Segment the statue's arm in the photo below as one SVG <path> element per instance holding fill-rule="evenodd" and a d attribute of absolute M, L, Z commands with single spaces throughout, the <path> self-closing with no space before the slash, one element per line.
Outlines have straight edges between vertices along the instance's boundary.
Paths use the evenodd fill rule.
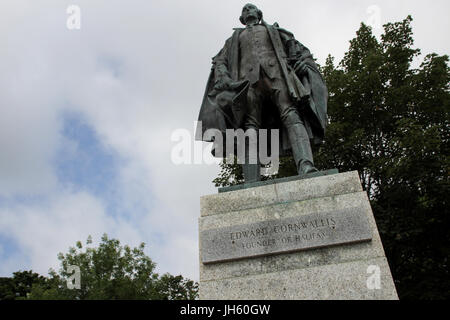
<path fill-rule="evenodd" d="M 308 68 L 309 68 L 316 72 L 319 72 L 318 66 L 317 66 L 309 49 L 295 39 L 294 35 L 290 32 L 284 29 L 278 27 L 277 30 L 279 31 L 280 37 L 285 48 L 288 58 L 288 60 L 298 75 L 302 75 L 306 73 Z"/>
<path fill-rule="evenodd" d="M 214 76 L 215 84 L 214 88 L 217 90 L 223 90 L 227 88 L 230 84 L 232 80 L 230 76 L 228 62 L 228 52 L 231 45 L 231 37 L 226 42 L 224 46 L 217 55 L 213 58 L 213 62 Z"/>
<path fill-rule="evenodd" d="M 292 60 L 298 57 L 298 51 L 300 48 L 298 41 L 295 38 L 293 34 L 285 29 L 278 27 L 280 26 L 276 23 L 275 22 L 274 26 L 278 32 L 283 45 L 289 60 Z"/>

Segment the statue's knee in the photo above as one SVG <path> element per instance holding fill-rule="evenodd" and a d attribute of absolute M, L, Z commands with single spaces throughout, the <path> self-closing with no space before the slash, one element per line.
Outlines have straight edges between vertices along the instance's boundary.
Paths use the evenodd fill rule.
<path fill-rule="evenodd" d="M 282 116 L 282 120 L 283 124 L 287 127 L 289 127 L 296 124 L 303 124 L 303 122 L 298 114 L 295 109 L 291 108 L 290 107 Z"/>

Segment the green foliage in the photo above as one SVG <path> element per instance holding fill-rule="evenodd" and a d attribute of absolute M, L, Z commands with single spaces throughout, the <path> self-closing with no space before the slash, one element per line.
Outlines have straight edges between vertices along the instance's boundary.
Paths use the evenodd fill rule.
<path fill-rule="evenodd" d="M 450 95 L 449 86 L 450 80 L 449 57 L 427 54 L 418 68 L 413 68 L 411 63 L 419 58 L 420 50 L 413 48 L 412 18 L 408 16 L 404 21 L 386 24 L 380 41 L 373 35 L 370 27 L 362 23 L 342 61 L 336 67 L 333 57 L 329 56 L 322 71 L 330 93 L 328 108 L 329 122 L 324 143 L 315 153 L 315 163 L 318 168 L 338 168 L 340 172 L 358 170 L 364 189 L 368 193 L 386 253 L 400 298 L 409 299 L 442 299 L 450 297 L 450 280 L 449 269 L 450 243 L 448 206 L 449 184 L 449 146 L 450 126 L 449 107 Z"/>
<path fill-rule="evenodd" d="M 450 76 L 447 56 L 427 55 L 418 69 L 411 68 L 411 64 L 421 51 L 413 48 L 412 31 L 410 25 L 412 19 L 409 15 L 404 21 L 384 25 L 385 31 L 379 43 L 373 36 L 369 27 L 362 24 L 355 39 L 350 42 L 350 49 L 338 67 L 334 67 L 332 58 L 328 57 L 324 73 L 330 91 L 329 108 L 330 123 L 326 136 L 326 142 L 316 156 L 316 163 L 322 167 L 336 167 L 341 171 L 358 170 L 365 190 L 368 192 L 400 298 L 441 299 L 449 296 L 449 273 L 448 269 L 449 243 L 448 227 L 449 219 L 447 211 L 449 188 L 448 180 L 449 164 L 449 84 Z"/>
<path fill-rule="evenodd" d="M 61 267 L 58 273 L 53 270 L 49 271 L 50 277 L 46 278 L 30 272 L 15 273 L 13 278 L 8 281 L 0 281 L 0 298 L 5 299 L 19 297 L 28 297 L 28 299 L 49 299 L 53 300 L 66 299 L 76 300 L 99 299 L 104 300 L 127 299 L 138 299 L 177 300 L 196 299 L 198 295 L 198 285 L 192 281 L 179 276 L 173 276 L 169 274 L 165 274 L 160 277 L 154 270 L 156 265 L 144 252 L 145 244 L 141 243 L 139 247 L 131 248 L 127 245 L 121 246 L 118 239 L 109 239 L 105 233 L 98 247 L 92 247 L 92 238 L 88 237 L 85 248 L 80 241 L 65 254 L 60 253 L 58 257 Z M 67 282 L 74 273 L 68 271 L 68 266 L 79 266 L 81 289 L 68 289 Z M 10 286 L 11 282 L 15 285 L 12 290 L 3 289 L 3 287 Z"/>
<path fill-rule="evenodd" d="M 33 285 L 37 285 L 44 286 L 47 284 L 47 279 L 39 274 L 35 273 L 31 271 L 19 271 L 13 273 L 13 277 L 9 278 L 0 278 L 0 300 L 6 300 L 25 299 L 32 290 Z"/>
<path fill-rule="evenodd" d="M 221 172 L 220 170 L 219 176 L 212 181 L 215 185 L 217 187 L 233 186 L 234 185 L 242 184 L 244 181 L 242 166 L 237 164 L 237 157 L 235 157 L 233 163 L 227 163 L 226 158 L 220 164 Z"/>
<path fill-rule="evenodd" d="M 158 298 L 161 300 L 193 300 L 197 298 L 198 284 L 193 282 L 192 280 L 184 279 L 181 275 L 177 276 L 173 276 L 167 273 L 158 280 L 157 286 Z"/>

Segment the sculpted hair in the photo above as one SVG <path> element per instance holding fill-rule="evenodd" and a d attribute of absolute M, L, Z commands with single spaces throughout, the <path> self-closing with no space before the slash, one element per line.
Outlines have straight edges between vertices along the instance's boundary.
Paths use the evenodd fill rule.
<path fill-rule="evenodd" d="M 261 10 L 259 8 L 258 10 L 258 17 L 259 21 L 261 21 L 263 17 L 263 14 Z M 241 15 L 239 19 L 242 24 L 245 25 L 245 22 L 243 16 Z"/>

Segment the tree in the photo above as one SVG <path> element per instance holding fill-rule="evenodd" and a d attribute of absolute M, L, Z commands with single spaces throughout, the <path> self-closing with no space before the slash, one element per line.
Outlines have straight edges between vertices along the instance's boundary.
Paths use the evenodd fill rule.
<path fill-rule="evenodd" d="M 25 299 L 31 291 L 33 285 L 40 285 L 45 286 L 47 279 L 31 270 L 29 271 L 18 271 L 13 273 L 13 277 L 9 278 L 6 277 L 0 278 L 0 300 L 6 300 Z"/>
<path fill-rule="evenodd" d="M 192 300 L 198 297 L 198 284 L 193 282 L 192 280 L 184 279 L 181 275 L 175 276 L 165 273 L 159 280 L 157 284 L 157 291 L 159 295 L 158 298 L 161 300 Z"/>
<path fill-rule="evenodd" d="M 141 243 L 139 247 L 133 249 L 126 245 L 122 247 L 118 239 L 110 239 L 104 234 L 98 247 L 90 247 L 93 240 L 89 237 L 84 248 L 80 241 L 65 254 L 60 253 L 58 257 L 61 267 L 58 273 L 53 270 L 49 271 L 50 277 L 46 283 L 33 285 L 28 299 L 70 299 L 75 300 L 98 299 L 106 300 L 125 299 L 195 299 L 197 295 L 197 284 L 190 280 L 184 279 L 181 275 L 175 277 L 169 274 L 164 274 L 161 278 L 154 270 L 156 265 L 144 252 L 145 244 Z M 69 266 L 76 266 L 80 268 L 80 289 L 69 289 L 67 284 L 74 272 L 69 272 Z"/>
<path fill-rule="evenodd" d="M 338 168 L 340 172 L 358 170 L 364 189 L 368 194 L 390 266 L 400 298 L 411 299 L 440 299 L 450 297 L 448 258 L 450 254 L 450 243 L 448 206 L 449 182 L 449 145 L 450 127 L 449 108 L 450 94 L 449 87 L 450 73 L 447 55 L 427 54 L 418 68 L 413 68 L 412 63 L 419 58 L 420 50 L 413 47 L 411 23 L 412 19 L 409 15 L 404 21 L 386 24 L 380 41 L 373 35 L 370 27 L 362 23 L 342 61 L 336 67 L 330 55 L 322 69 L 330 94 L 328 108 L 329 121 L 324 144 L 314 153 L 317 168 Z M 226 172 L 222 171 L 222 186 L 227 184 Z"/>
<path fill-rule="evenodd" d="M 449 297 L 449 273 L 448 268 L 449 246 L 447 198 L 449 193 L 449 85 L 450 75 L 447 56 L 427 55 L 418 69 L 411 68 L 411 64 L 421 51 L 413 48 L 412 30 L 410 24 L 413 19 L 409 16 L 401 22 L 385 24 L 380 43 L 373 35 L 370 28 L 362 23 L 355 39 L 350 42 L 350 48 L 338 67 L 333 66 L 333 59 L 329 57 L 324 68 L 324 73 L 330 92 L 329 110 L 330 122 L 325 143 L 316 156 L 318 165 L 322 167 L 336 167 L 341 171 L 358 170 L 364 188 L 368 193 L 400 298 L 435 299 Z"/>

